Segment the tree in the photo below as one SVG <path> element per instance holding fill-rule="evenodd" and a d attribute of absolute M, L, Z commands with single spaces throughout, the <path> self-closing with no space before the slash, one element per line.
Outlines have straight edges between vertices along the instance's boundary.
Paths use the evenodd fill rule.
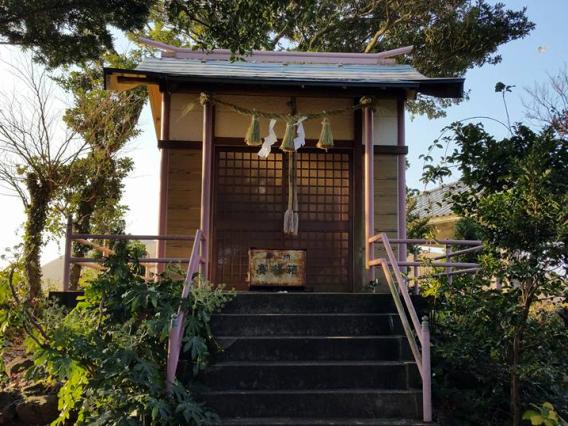
<path fill-rule="evenodd" d="M 113 50 L 113 38 L 111 27 L 124 31 L 129 31 L 142 28 L 146 22 L 151 6 L 157 1 L 153 0 L 100 0 L 94 1 L 72 0 L 5 0 L 0 3 L 0 36 L 5 44 L 19 45 L 34 51 L 36 59 L 52 67 L 64 64 L 78 63 L 91 59 L 97 59 L 104 51 Z"/>
<path fill-rule="evenodd" d="M 23 232 L 22 261 L 25 282 L 28 288 L 28 301 L 37 298 L 41 292 L 41 275 L 40 260 L 41 248 L 44 242 L 44 232 L 48 223 L 49 209 L 63 187 L 74 177 L 76 161 L 84 150 L 84 146 L 76 139 L 74 134 L 57 125 L 57 118 L 52 100 L 53 96 L 46 72 L 31 65 L 22 67 L 11 65 L 13 75 L 24 85 L 25 91 L 14 95 L 3 94 L 1 99 L 0 120 L 0 152 L 4 160 L 0 163 L 0 181 L 3 187 L 22 201 L 25 211 L 25 219 Z"/>
<path fill-rule="evenodd" d="M 454 168 L 461 172 L 462 191 L 452 196 L 454 212 L 473 223 L 484 241 L 485 253 L 480 258 L 482 271 L 476 282 L 469 282 L 478 304 L 477 310 L 487 309 L 476 321 L 495 315 L 499 318 L 500 340 L 504 345 L 510 383 L 510 410 L 513 426 L 521 422 L 521 391 L 530 384 L 522 379 L 534 374 L 526 368 L 528 360 L 535 358 L 534 339 L 536 333 L 530 333 L 532 339 L 526 336 L 534 325 L 531 313 L 535 305 L 543 301 L 567 300 L 568 294 L 568 144 L 549 127 L 537 133 L 522 125 L 513 127 L 511 137 L 497 140 L 485 131 L 482 125 L 454 123 L 451 127 L 452 134 L 443 138 L 455 145 L 455 149 L 437 169 L 446 169 L 441 172 L 428 168 L 426 177 L 448 175 Z M 502 288 L 498 293 L 487 293 L 487 289 L 496 278 Z"/>
<path fill-rule="evenodd" d="M 417 198 L 420 193 L 416 190 L 407 190 L 406 205 L 407 206 L 406 211 L 407 235 L 409 239 L 421 239 L 426 238 L 432 231 L 432 227 L 429 223 L 430 219 L 429 217 L 421 217 L 417 209 Z M 415 246 L 410 246 L 410 253 L 417 253 L 417 247 Z"/>
<path fill-rule="evenodd" d="M 78 161 L 75 178 L 66 192 L 67 210 L 72 217 L 73 231 L 80 233 L 108 233 L 118 228 L 125 209 L 120 203 L 124 186 L 123 180 L 132 169 L 132 160 L 119 156 L 126 143 L 138 134 L 137 123 L 140 113 L 145 101 L 146 90 L 140 88 L 118 93 L 104 91 L 102 81 L 102 70 L 103 60 L 87 64 L 78 70 L 69 72 L 58 80 L 60 84 L 73 95 L 73 106 L 67 109 L 64 119 L 68 127 L 80 135 L 90 149 L 87 155 Z M 104 59 L 116 66 L 132 67 L 133 62 L 125 57 L 114 55 L 106 55 Z M 81 264 L 74 264 L 71 269 L 70 282 L 72 290 L 77 288 L 81 272 Z M 73 256 L 80 257 L 84 256 L 89 248 L 79 243 L 73 243 Z"/>
<path fill-rule="evenodd" d="M 237 57 L 255 49 L 293 49 L 316 51 L 370 52 L 410 45 L 415 47 L 414 53 L 400 60 L 405 63 L 410 63 L 423 73 L 433 77 L 461 76 L 470 68 L 488 63 L 495 64 L 502 60 L 496 52 L 500 45 L 525 36 L 535 27 L 528 19 L 525 8 L 517 11 L 506 8 L 502 3 L 490 4 L 485 0 L 436 0 L 427 2 L 420 0 L 300 0 L 291 2 L 279 0 L 265 1 L 237 0 L 200 1 L 184 0 L 142 0 L 85 2 L 78 0 L 69 0 L 63 4 L 56 0 L 10 0 L 0 5 L 0 34 L 7 42 L 34 49 L 36 58 L 52 66 L 97 59 L 103 53 L 115 50 L 109 27 L 175 44 L 207 49 L 227 48 Z M 434 116 L 444 115 L 443 108 L 452 102 L 420 96 L 419 102 L 408 103 L 411 110 Z"/>
<path fill-rule="evenodd" d="M 254 2 L 244 0 L 208 2 L 198 2 L 183 0 L 171 0 L 162 10 L 161 20 L 175 33 L 182 34 L 186 40 L 200 47 L 210 48 L 223 47 L 237 53 L 243 53 L 253 48 L 273 50 L 283 41 L 290 43 L 292 48 L 308 51 L 332 51 L 369 52 L 413 45 L 416 50 L 410 60 L 419 70 L 432 76 L 462 75 L 469 67 L 500 62 L 501 57 L 495 53 L 499 45 L 527 35 L 535 26 L 525 16 L 526 9 L 515 11 L 507 9 L 500 3 L 492 5 L 484 1 L 452 0 L 421 1 L 373 0 L 350 1 L 346 0 L 320 0 Z"/>
<path fill-rule="evenodd" d="M 568 136 L 568 69 L 566 66 L 555 75 L 549 74 L 547 82 L 540 84 L 535 84 L 533 88 L 527 90 L 529 98 L 524 100 L 524 105 L 528 112 L 528 117 L 555 130 L 559 134 L 564 137 Z"/>
<path fill-rule="evenodd" d="M 211 357 L 218 348 L 212 337 L 210 320 L 233 296 L 223 288 L 201 280 L 191 290 L 190 296 L 184 300 L 180 297 L 184 282 L 178 278 L 180 271 L 173 270 L 146 282 L 143 277 L 143 268 L 139 263 L 140 251 L 122 241 L 113 246 L 116 254 L 106 260 L 104 272 L 91 281 L 81 302 L 67 314 L 42 322 L 43 330 L 35 333 L 35 343 L 32 348 L 35 364 L 45 372 L 44 380 L 62 383 L 58 393 L 60 413 L 54 424 L 145 425 L 195 425 L 218 424 L 220 419 L 196 398 L 196 377 L 208 364 Z M 172 318 L 180 308 L 187 314 L 183 329 L 183 357 L 189 361 L 182 380 L 175 380 L 171 394 L 165 391 L 165 374 L 168 355 L 168 334 Z"/>
<path fill-rule="evenodd" d="M 496 53 L 500 45 L 525 36 L 535 27 L 527 18 L 525 9 L 517 11 L 507 9 L 502 3 L 490 4 L 484 0 L 436 0 L 432 1 L 412 0 L 322 0 L 274 1 L 224 0 L 212 2 L 198 2 L 186 0 L 172 0 L 165 3 L 160 3 L 154 8 L 149 28 L 145 28 L 145 34 L 163 41 L 205 48 L 228 48 L 238 57 L 252 49 L 272 50 L 282 48 L 311 51 L 371 52 L 413 45 L 415 51 L 400 61 L 414 65 L 420 72 L 432 77 L 463 76 L 467 69 L 487 63 L 494 64 L 501 62 L 501 56 Z M 432 116 L 444 114 L 437 106 L 446 106 L 449 102 L 423 97 L 419 103 L 410 104 L 414 111 L 427 113 Z"/>

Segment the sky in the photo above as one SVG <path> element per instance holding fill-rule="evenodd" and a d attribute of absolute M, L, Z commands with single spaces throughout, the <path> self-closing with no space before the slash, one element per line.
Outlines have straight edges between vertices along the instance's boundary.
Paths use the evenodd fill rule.
<path fill-rule="evenodd" d="M 498 50 L 504 60 L 498 65 L 488 65 L 468 71 L 466 75 L 465 89 L 471 94 L 469 100 L 448 109 L 446 118 L 430 120 L 423 116 L 406 118 L 406 142 L 409 147 L 407 181 L 408 186 L 422 190 L 430 188 L 420 184 L 423 162 L 418 155 L 425 153 L 431 142 L 439 136 L 443 128 L 452 122 L 474 116 L 484 115 L 507 121 L 501 97 L 494 92 L 495 84 L 500 81 L 515 86 L 507 101 L 512 122 L 527 121 L 526 111 L 523 105 L 523 98 L 527 98 L 526 89 L 545 81 L 548 75 L 557 73 L 568 64 L 568 26 L 565 21 L 568 14 L 568 0 L 511 0 L 503 2 L 509 7 L 515 9 L 527 7 L 528 16 L 536 25 L 536 29 L 526 38 L 508 43 Z M 126 217 L 126 231 L 130 233 L 147 234 L 156 234 L 158 227 L 159 154 L 149 108 L 145 106 L 139 122 L 141 134 L 127 146 L 124 154 L 134 159 L 135 169 L 126 180 L 123 203 L 129 208 Z M 19 242 L 23 220 L 23 209 L 19 199 L 0 193 L 0 253 Z M 19 87 L 4 63 L 0 62 L 0 91 L 17 91 Z M 42 260 L 46 262 L 61 255 L 63 248 L 61 242 L 51 241 L 44 250 Z M 14 48 L 0 45 L 0 61 L 11 61 L 16 53 Z M 505 129 L 487 121 L 485 127 L 497 137 L 505 136 Z M 54 100 L 55 108 L 63 109 L 67 101 L 62 96 Z"/>

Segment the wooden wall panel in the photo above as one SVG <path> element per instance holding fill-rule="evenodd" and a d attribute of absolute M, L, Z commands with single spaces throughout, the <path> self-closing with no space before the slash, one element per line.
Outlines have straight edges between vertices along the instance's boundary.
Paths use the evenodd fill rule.
<path fill-rule="evenodd" d="M 202 155 L 201 150 L 189 149 L 185 150 L 170 150 L 170 162 L 168 196 L 167 231 L 168 235 L 189 235 L 193 236 L 200 225 L 201 168 Z M 189 257 L 192 243 L 188 242 L 167 242 L 166 251 L 168 257 Z"/>
<path fill-rule="evenodd" d="M 297 98 L 297 108 L 300 113 L 318 113 L 325 110 L 348 108 L 353 105 L 353 99 L 339 98 Z M 352 111 L 347 112 L 335 115 L 329 117 L 334 138 L 338 140 L 354 140 L 354 115 Z M 321 118 L 304 122 L 304 127 L 307 139 L 318 139 L 321 131 Z"/>
<path fill-rule="evenodd" d="M 398 238 L 398 221 L 397 166 L 398 156 L 394 155 L 378 155 L 376 154 L 374 158 L 374 208 L 375 232 L 386 232 L 390 238 Z M 383 250 L 376 249 L 376 255 L 383 257 L 385 255 Z"/>
<path fill-rule="evenodd" d="M 203 109 L 199 102 L 199 93 L 174 93 L 171 95 L 170 118 L 170 140 L 184 140 L 201 141 L 202 137 L 203 119 Z"/>
<path fill-rule="evenodd" d="M 397 146 L 398 140 L 397 99 L 381 99 L 376 107 L 374 115 L 374 127 L 373 144 L 378 145 Z"/>

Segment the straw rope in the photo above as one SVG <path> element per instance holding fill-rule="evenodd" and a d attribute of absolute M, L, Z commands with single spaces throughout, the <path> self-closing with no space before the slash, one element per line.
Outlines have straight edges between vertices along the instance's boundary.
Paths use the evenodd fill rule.
<path fill-rule="evenodd" d="M 350 111 L 355 111 L 367 107 L 371 107 L 375 106 L 375 100 L 370 97 L 362 97 L 358 103 L 352 106 L 344 108 L 323 111 L 318 113 L 300 113 L 290 114 L 271 112 L 261 111 L 254 109 L 250 109 L 242 107 L 236 104 L 224 101 L 209 94 L 202 92 L 199 99 L 201 105 L 212 104 L 222 105 L 230 108 L 235 112 L 244 115 L 250 116 L 255 115 L 261 118 L 282 120 L 289 123 L 295 123 L 302 118 L 306 120 L 320 119 L 326 117 L 337 115 Z"/>

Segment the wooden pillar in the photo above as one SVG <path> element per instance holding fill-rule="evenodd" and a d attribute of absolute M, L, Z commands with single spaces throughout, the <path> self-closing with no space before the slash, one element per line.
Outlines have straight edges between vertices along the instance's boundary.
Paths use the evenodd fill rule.
<path fill-rule="evenodd" d="M 369 273 L 369 278 L 374 280 L 374 275 L 370 267 L 369 262 L 374 256 L 374 243 L 369 243 L 369 239 L 375 234 L 374 221 L 374 157 L 373 134 L 374 120 L 372 107 L 366 107 L 363 111 L 363 123 L 364 155 L 364 186 L 365 234 L 365 266 Z"/>
<path fill-rule="evenodd" d="M 406 200 L 406 156 L 401 153 L 398 156 L 398 177 L 397 181 L 398 185 L 398 239 L 407 239 Z M 405 144 L 405 103 L 403 98 L 399 98 L 397 110 L 397 122 L 398 126 L 397 144 L 400 148 L 404 148 Z M 407 244 L 399 244 L 399 249 L 398 253 L 399 257 L 399 261 L 407 261 Z M 404 266 L 403 272 L 407 269 Z"/>
<path fill-rule="evenodd" d="M 202 272 L 206 279 L 209 277 L 209 263 L 211 248 L 212 250 L 211 237 L 212 233 L 210 228 L 211 216 L 211 187 L 212 165 L 213 147 L 214 119 L 214 110 L 212 105 L 208 103 L 203 106 L 203 133 L 202 164 L 201 206 L 200 225 L 204 238 L 201 248 L 201 256 L 205 262 Z"/>
<path fill-rule="evenodd" d="M 354 113 L 354 135 L 353 158 L 353 200 L 352 211 L 354 211 L 352 232 L 353 232 L 352 242 L 353 250 L 353 292 L 359 292 L 366 289 L 364 280 L 365 257 L 366 253 L 364 240 L 365 230 L 364 205 L 363 158 L 364 154 L 363 137 L 363 115 L 361 109 L 357 109 Z M 355 103 L 358 104 L 359 100 Z"/>
<path fill-rule="evenodd" d="M 169 150 L 166 148 L 160 148 L 160 176 L 159 199 L 159 217 L 158 234 L 161 236 L 167 234 L 167 219 L 168 197 L 169 163 Z M 170 94 L 166 91 L 162 91 L 162 97 L 160 125 L 160 138 L 163 142 L 169 140 L 170 114 Z M 166 241 L 157 240 L 157 257 L 162 258 L 166 257 Z M 158 264 L 158 271 L 161 272 L 164 268 L 164 264 Z"/>

